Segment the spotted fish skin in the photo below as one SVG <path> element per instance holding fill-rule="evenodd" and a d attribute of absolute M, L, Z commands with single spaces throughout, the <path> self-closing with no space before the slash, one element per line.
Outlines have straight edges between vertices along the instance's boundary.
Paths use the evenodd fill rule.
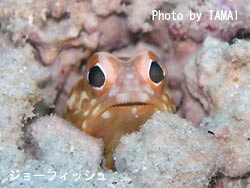
<path fill-rule="evenodd" d="M 85 67 L 82 77 L 73 88 L 68 99 L 64 117 L 75 126 L 90 135 L 98 138 L 102 138 L 105 146 L 104 151 L 104 155 L 106 159 L 106 167 L 110 169 L 114 169 L 113 151 L 118 144 L 122 135 L 139 130 L 140 126 L 157 111 L 167 111 L 173 113 L 176 111 L 172 97 L 167 86 L 167 72 L 166 68 L 160 61 L 156 55 L 149 51 L 144 51 L 133 57 L 129 58 L 122 58 L 116 57 L 109 53 L 105 52 L 99 52 L 94 54 L 89 60 Z"/>

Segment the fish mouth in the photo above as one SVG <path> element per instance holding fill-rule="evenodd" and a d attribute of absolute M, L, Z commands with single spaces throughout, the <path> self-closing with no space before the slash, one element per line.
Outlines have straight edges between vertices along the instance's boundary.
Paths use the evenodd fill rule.
<path fill-rule="evenodd" d="M 144 107 L 153 106 L 151 107 L 160 111 L 164 111 L 164 105 L 162 101 L 157 97 L 151 96 L 145 93 L 131 92 L 128 93 L 125 93 L 119 94 L 115 96 L 109 97 L 105 96 L 101 98 L 92 106 L 91 113 L 93 118 L 101 116 L 102 114 L 110 109 L 114 108 L 130 108 L 137 107 L 141 109 Z"/>
<path fill-rule="evenodd" d="M 110 107 L 126 107 L 135 106 L 139 106 L 152 105 L 152 104 L 141 102 L 126 102 L 128 103 L 125 103 L 115 104 Z"/>

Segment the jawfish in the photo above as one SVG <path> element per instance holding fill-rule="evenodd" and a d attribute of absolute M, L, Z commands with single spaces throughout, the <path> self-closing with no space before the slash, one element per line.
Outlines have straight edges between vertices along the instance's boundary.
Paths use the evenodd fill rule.
<path fill-rule="evenodd" d="M 175 113 L 175 106 L 171 95 L 167 86 L 167 79 L 166 68 L 155 54 L 149 51 L 144 51 L 133 57 L 118 57 L 106 52 L 99 52 L 94 54 L 88 61 L 86 65 L 81 78 L 73 88 L 68 99 L 64 117 L 75 126 L 81 130 L 92 136 L 103 139 L 104 145 L 104 154 L 106 161 L 106 167 L 110 169 L 114 168 L 113 150 L 116 148 L 122 135 L 130 133 L 134 131 L 138 131 L 141 125 L 157 111 L 166 111 Z"/>

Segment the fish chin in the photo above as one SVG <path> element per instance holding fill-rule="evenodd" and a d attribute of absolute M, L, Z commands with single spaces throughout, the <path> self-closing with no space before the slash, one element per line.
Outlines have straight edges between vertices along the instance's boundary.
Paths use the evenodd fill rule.
<path fill-rule="evenodd" d="M 112 168 L 113 164 L 112 153 L 113 151 L 119 143 L 122 136 L 126 134 L 129 134 L 135 131 L 138 131 L 143 124 L 158 110 L 154 105 L 148 104 L 125 104 L 127 105 L 122 104 L 113 105 L 107 108 L 100 114 L 87 120 L 88 127 L 86 131 L 91 135 L 98 138 L 102 138 L 105 145 L 104 152 L 105 157 L 107 161 L 107 166 Z"/>
<path fill-rule="evenodd" d="M 103 138 L 105 144 L 110 142 L 110 140 L 115 139 L 112 137 L 116 137 L 120 138 L 124 134 L 130 133 L 139 129 L 140 126 L 145 123 L 147 119 L 148 119 L 157 111 L 166 111 L 164 108 L 165 104 L 159 98 L 153 97 L 148 97 L 148 100 L 139 100 L 142 98 L 136 99 L 131 93 L 129 96 L 131 100 L 128 100 L 120 102 L 117 101 L 117 96 L 112 97 L 100 98 L 96 102 L 92 107 L 89 114 L 84 123 L 85 131 L 91 135 L 99 138 Z"/>
<path fill-rule="evenodd" d="M 140 126 L 144 124 L 155 112 L 159 110 L 156 106 L 149 104 L 144 105 L 117 105 L 111 106 L 105 110 L 98 116 L 91 118 L 88 123 L 89 127 L 89 133 L 94 136 L 103 139 L 105 144 L 107 144 L 107 148 L 113 148 L 114 144 L 115 143 L 119 142 L 120 137 L 125 134 L 131 133 L 139 130 Z"/>

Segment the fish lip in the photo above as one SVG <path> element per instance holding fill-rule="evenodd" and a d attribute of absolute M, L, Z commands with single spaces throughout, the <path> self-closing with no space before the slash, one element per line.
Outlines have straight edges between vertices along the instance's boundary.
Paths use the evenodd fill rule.
<path fill-rule="evenodd" d="M 156 100 L 158 100 L 158 99 L 144 92 L 135 92 L 133 91 L 129 92 L 121 93 L 115 96 L 109 97 L 109 101 L 111 102 L 106 102 L 110 104 L 106 106 L 106 109 L 114 107 L 127 107 L 142 106 L 151 105 L 156 106 L 157 109 L 158 107 L 157 103 L 156 105 Z M 156 99 L 153 99 L 154 98 Z"/>
<path fill-rule="evenodd" d="M 112 105 L 111 107 L 127 107 L 140 106 L 153 105 L 153 104 L 142 102 L 128 102 L 126 103 L 120 103 Z"/>

